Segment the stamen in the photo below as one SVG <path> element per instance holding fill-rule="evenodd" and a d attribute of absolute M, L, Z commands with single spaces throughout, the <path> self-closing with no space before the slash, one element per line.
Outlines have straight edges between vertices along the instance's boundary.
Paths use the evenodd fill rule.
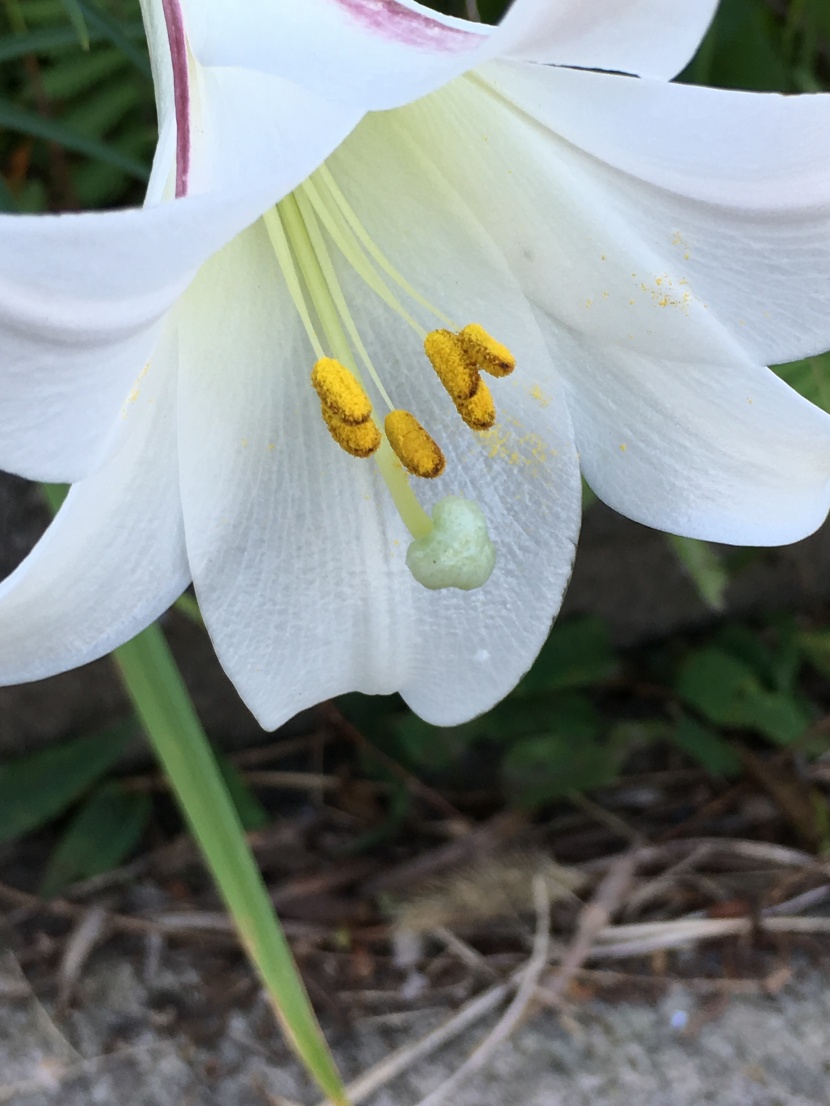
<path fill-rule="evenodd" d="M 313 181 L 310 177 L 300 187 L 309 200 L 316 215 L 347 262 L 372 291 L 377 295 L 423 339 L 425 331 L 402 305 L 375 270 L 359 242 L 352 235 L 351 229 L 345 222 L 343 215 L 337 207 L 327 205 L 324 197 L 316 187 Z"/>
<path fill-rule="evenodd" d="M 395 409 L 387 415 L 385 421 L 385 432 L 392 448 L 406 470 L 413 475 L 428 479 L 436 478 L 442 474 L 445 468 L 445 457 L 439 446 L 413 415 L 405 409 Z"/>
<path fill-rule="evenodd" d="M 455 329 L 454 323 L 442 312 L 434 306 L 411 285 L 392 265 L 365 229 L 337 184 L 331 171 L 323 163 L 314 174 L 324 185 L 358 242 L 377 265 L 400 289 L 423 307 L 446 326 Z"/>
<path fill-rule="evenodd" d="M 467 356 L 478 368 L 496 377 L 505 377 L 514 371 L 516 363 L 515 358 L 508 348 L 494 339 L 484 328 L 477 324 L 468 324 L 458 333 L 459 340 Z"/>
<path fill-rule="evenodd" d="M 490 429 L 496 421 L 496 410 L 492 395 L 487 385 L 480 379 L 478 389 L 471 399 L 456 401 L 456 408 L 467 426 L 474 430 L 479 431 Z"/>
<path fill-rule="evenodd" d="M 424 350 L 443 385 L 455 403 L 471 399 L 475 395 L 480 383 L 477 369 L 466 354 L 457 335 L 447 330 L 434 330 L 427 335 L 424 341 Z"/>
<path fill-rule="evenodd" d="M 262 217 L 278 263 L 295 307 L 306 331 L 310 343 L 318 359 L 324 355 L 322 345 L 313 325 L 303 292 L 278 207 L 265 212 Z"/>
<path fill-rule="evenodd" d="M 347 338 L 325 276 L 296 199 L 293 193 L 289 193 L 279 204 L 277 209 L 287 237 L 296 256 L 300 272 L 327 340 L 337 359 L 348 366 L 359 379 Z M 325 356 L 322 351 L 318 352 L 315 348 L 318 358 Z"/>
<path fill-rule="evenodd" d="M 320 399 L 323 406 L 331 411 L 343 423 L 354 426 L 365 423 L 370 417 L 372 412 L 372 404 L 365 390 L 355 376 L 337 360 L 325 356 L 317 361 L 311 374 L 311 382 Z"/>
<path fill-rule="evenodd" d="M 323 236 L 317 222 L 313 207 L 303 193 L 299 191 L 292 196 L 296 203 L 307 234 L 314 250 L 317 263 L 325 281 L 328 294 L 337 311 L 339 318 L 367 371 L 388 407 L 392 409 L 393 405 L 374 367 L 357 329 L 340 285 Z"/>
<path fill-rule="evenodd" d="M 351 424 L 345 422 L 332 410 L 322 403 L 321 412 L 324 420 L 331 435 L 340 447 L 350 455 L 360 458 L 367 458 L 377 451 L 381 443 L 381 433 L 374 421 L 370 418 L 358 424 Z"/>

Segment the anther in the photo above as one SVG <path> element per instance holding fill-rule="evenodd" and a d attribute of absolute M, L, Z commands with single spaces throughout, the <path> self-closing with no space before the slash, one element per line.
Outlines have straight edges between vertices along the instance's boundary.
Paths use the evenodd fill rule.
<path fill-rule="evenodd" d="M 445 457 L 439 446 L 413 415 L 406 410 L 397 409 L 390 412 L 385 418 L 385 432 L 392 449 L 406 470 L 413 475 L 428 479 L 435 478 L 441 475 L 445 468 Z"/>
<path fill-rule="evenodd" d="M 491 392 L 484 382 L 480 381 L 478 390 L 469 400 L 456 401 L 456 408 L 467 426 L 474 430 L 480 431 L 490 429 L 496 421 L 496 411 Z"/>
<path fill-rule="evenodd" d="M 347 423 L 323 403 L 321 410 L 323 418 L 331 435 L 340 447 L 351 455 L 360 458 L 368 458 L 378 449 L 381 443 L 381 434 L 373 419 L 369 418 L 360 423 Z"/>
<path fill-rule="evenodd" d="M 427 335 L 424 341 L 425 353 L 442 383 L 454 402 L 468 400 L 474 396 L 479 386 L 479 376 L 476 366 L 465 352 L 458 335 L 446 330 L 434 330 Z"/>
<path fill-rule="evenodd" d="M 367 422 L 371 417 L 372 405 L 368 395 L 353 373 L 334 358 L 324 357 L 317 361 L 311 373 L 311 382 L 321 401 L 323 407 L 336 416 L 342 423 L 355 426 Z"/>
<path fill-rule="evenodd" d="M 477 324 L 468 324 L 459 333 L 458 337 L 466 355 L 478 369 L 497 377 L 507 376 L 514 370 L 516 363 L 515 358 L 508 348 L 491 337 L 484 328 Z"/>

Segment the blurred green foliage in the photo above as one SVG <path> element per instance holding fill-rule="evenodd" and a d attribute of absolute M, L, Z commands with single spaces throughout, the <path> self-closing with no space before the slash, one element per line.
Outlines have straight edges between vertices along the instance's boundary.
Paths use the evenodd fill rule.
<path fill-rule="evenodd" d="M 656 742 L 673 746 L 714 776 L 731 778 L 741 771 L 740 749 L 745 745 L 764 753 L 783 747 L 814 754 L 826 749 L 826 738 L 817 720 L 826 716 L 828 685 L 814 676 L 830 677 L 830 631 L 800 628 L 793 618 L 775 619 L 765 626 L 722 625 L 698 639 L 664 642 L 629 659 L 613 650 L 603 625 L 591 617 L 557 623 L 535 665 L 508 699 L 474 721 L 452 728 L 433 727 L 410 714 L 397 700 L 347 696 L 340 702 L 348 716 L 375 741 L 420 777 L 438 779 L 458 787 L 499 786 L 508 802 L 533 807 L 567 797 L 571 792 L 601 788 L 615 779 L 630 757 Z M 365 769 L 384 774 L 369 758 Z"/>
<path fill-rule="evenodd" d="M 97 733 L 76 738 L 0 765 L 0 842 L 13 839 L 61 814 L 98 783 L 120 758 L 128 740 L 138 732 L 134 723 L 119 723 Z"/>
<path fill-rule="evenodd" d="M 126 201 L 140 202 L 156 138 L 154 102 L 149 64 L 137 0 L 1 0 L 0 15 L 0 210 L 27 212 L 104 207 Z"/>
<path fill-rule="evenodd" d="M 828 88 L 830 29 L 830 5 L 824 0 L 794 0 L 779 2 L 768 0 L 722 0 L 717 15 L 695 58 L 681 78 L 693 83 L 754 91 L 813 92 Z"/>
<path fill-rule="evenodd" d="M 51 853 L 38 889 L 39 894 L 49 897 L 59 893 L 67 884 L 112 870 L 134 849 L 144 833 L 151 811 L 151 799 L 149 794 L 129 791 L 116 779 L 102 784 L 86 797 L 74 813 Z"/>

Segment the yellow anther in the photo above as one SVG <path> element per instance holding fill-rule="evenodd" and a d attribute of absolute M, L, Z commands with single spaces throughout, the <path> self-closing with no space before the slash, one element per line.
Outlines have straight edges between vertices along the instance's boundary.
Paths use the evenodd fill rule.
<path fill-rule="evenodd" d="M 496 408 L 490 390 L 482 380 L 474 396 L 467 400 L 456 402 L 457 410 L 468 427 L 474 430 L 488 430 L 494 425 L 496 418 Z"/>
<path fill-rule="evenodd" d="M 354 457 L 367 458 L 373 454 L 379 447 L 381 443 L 381 434 L 373 419 L 369 418 L 365 421 L 357 424 L 344 422 L 338 415 L 325 405 L 321 405 L 322 415 L 331 435 L 341 448 Z"/>
<path fill-rule="evenodd" d="M 413 475 L 429 479 L 441 476 L 445 467 L 445 458 L 439 446 L 413 415 L 406 410 L 398 409 L 390 412 L 385 418 L 385 432 L 392 449 L 406 470 Z"/>
<path fill-rule="evenodd" d="M 446 330 L 434 330 L 427 335 L 424 341 L 424 350 L 443 385 L 455 403 L 467 400 L 474 396 L 479 386 L 479 377 L 477 369 L 465 352 L 458 335 Z"/>
<path fill-rule="evenodd" d="M 516 363 L 515 358 L 508 348 L 491 337 L 484 328 L 477 324 L 468 324 L 459 333 L 459 340 L 467 356 L 475 367 L 497 377 L 507 376 L 514 370 Z"/>
<path fill-rule="evenodd" d="M 332 358 L 324 357 L 317 361 L 311 373 L 311 382 L 321 401 L 323 407 L 337 417 L 341 423 L 355 426 L 367 422 L 371 417 L 372 405 L 368 395 L 353 373 L 338 361 Z"/>

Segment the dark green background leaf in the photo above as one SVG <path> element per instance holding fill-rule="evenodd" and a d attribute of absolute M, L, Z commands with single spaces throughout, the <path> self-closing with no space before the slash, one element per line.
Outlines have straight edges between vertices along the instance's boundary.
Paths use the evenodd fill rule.
<path fill-rule="evenodd" d="M 108 871 L 118 866 L 135 847 L 143 833 L 151 812 L 151 800 L 149 794 L 126 791 L 119 783 L 107 783 L 96 789 L 74 816 L 51 855 L 38 892 L 45 897 L 53 896 L 69 883 Z"/>
<path fill-rule="evenodd" d="M 20 757 L 0 765 L 0 841 L 12 839 L 42 824 L 66 809 L 117 762 L 129 740 L 138 733 L 137 723 L 131 721 L 116 724 L 96 734 L 73 739 L 32 754 Z"/>

